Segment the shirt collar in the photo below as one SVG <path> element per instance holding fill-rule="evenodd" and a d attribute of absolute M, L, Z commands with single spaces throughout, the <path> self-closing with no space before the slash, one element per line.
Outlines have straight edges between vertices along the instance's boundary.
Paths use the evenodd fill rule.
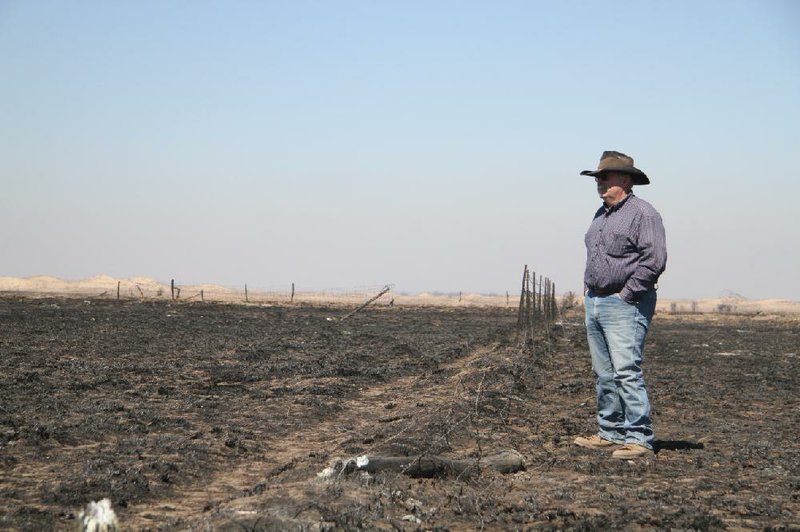
<path fill-rule="evenodd" d="M 604 202 L 603 205 L 606 214 L 610 214 L 610 213 L 620 209 L 630 198 L 634 196 L 634 192 L 631 192 L 621 201 L 614 205 L 610 207 L 606 206 Z"/>

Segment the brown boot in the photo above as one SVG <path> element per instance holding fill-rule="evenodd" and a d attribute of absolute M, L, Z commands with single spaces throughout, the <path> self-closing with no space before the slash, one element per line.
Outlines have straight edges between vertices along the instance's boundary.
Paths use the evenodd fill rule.
<path fill-rule="evenodd" d="M 611 457 L 618 459 L 630 460 L 641 457 L 651 457 L 654 455 L 653 450 L 641 445 L 635 444 L 626 444 L 613 452 Z"/>
<path fill-rule="evenodd" d="M 581 447 L 598 450 L 609 450 L 618 448 L 621 445 L 603 438 L 598 435 L 593 435 L 589 437 L 578 437 L 574 440 L 574 444 Z"/>

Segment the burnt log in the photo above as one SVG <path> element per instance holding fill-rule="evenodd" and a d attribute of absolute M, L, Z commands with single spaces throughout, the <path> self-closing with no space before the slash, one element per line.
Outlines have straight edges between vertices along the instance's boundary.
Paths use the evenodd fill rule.
<path fill-rule="evenodd" d="M 367 456 L 358 460 L 355 469 L 372 473 L 383 471 L 397 472 L 415 478 L 452 477 L 466 478 L 480 473 L 482 469 L 490 468 L 504 474 L 517 472 L 525 469 L 521 453 L 512 450 L 508 450 L 497 454 L 483 457 L 479 459 L 466 460 L 450 459 L 434 456 L 401 457 L 381 456 Z"/>

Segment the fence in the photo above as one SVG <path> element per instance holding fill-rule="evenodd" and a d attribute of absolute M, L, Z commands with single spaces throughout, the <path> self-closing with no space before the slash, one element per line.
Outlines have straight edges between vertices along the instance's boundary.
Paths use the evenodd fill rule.
<path fill-rule="evenodd" d="M 24 279 L 3 278 L 6 282 L 0 285 L 0 294 L 29 295 L 36 297 L 69 297 L 100 300 L 104 299 L 191 302 L 253 303 L 312 303 L 323 302 L 360 303 L 380 292 L 385 285 L 367 285 L 344 289 L 302 290 L 295 287 L 294 283 L 289 283 L 285 286 L 267 288 L 243 283 L 238 286 L 228 286 L 217 284 L 185 282 L 175 278 L 166 283 L 143 277 L 119 280 L 108 276 L 101 276 L 75 281 L 42 276 Z M 391 302 L 393 294 L 389 293 L 381 301 Z"/>
<path fill-rule="evenodd" d="M 76 280 L 66 280 L 45 276 L 37 276 L 29 278 L 0 278 L 0 296 L 9 295 L 36 297 L 68 297 L 89 300 L 159 301 L 196 303 L 201 302 L 281 305 L 286 304 L 328 304 L 359 305 L 379 293 L 385 285 L 364 285 L 347 288 L 333 288 L 315 289 L 291 282 L 280 286 L 265 287 L 244 282 L 235 286 L 174 279 L 163 283 L 147 277 L 118 279 L 103 274 L 91 278 Z M 516 295 L 507 291 L 503 293 L 449 292 L 425 292 L 411 293 L 395 291 L 394 286 L 389 284 L 391 290 L 373 303 L 374 306 L 445 307 L 503 307 L 512 309 L 516 307 Z"/>
<path fill-rule="evenodd" d="M 338 304 L 349 305 L 360 304 L 379 293 L 388 285 L 389 290 L 373 303 L 374 306 L 443 306 L 466 307 L 514 307 L 507 292 L 503 294 L 449 293 L 414 293 L 396 292 L 394 284 L 378 285 L 363 285 L 347 288 L 302 289 L 294 283 L 281 287 L 258 287 L 243 283 L 240 287 L 236 287 L 208 284 L 203 285 L 183 283 L 175 279 L 174 283 L 161 289 L 161 297 L 178 301 L 200 301 L 283 304 L 301 303 L 318 304 Z"/>
<path fill-rule="evenodd" d="M 368 285 L 342 289 L 324 289 L 320 290 L 300 289 L 293 283 L 280 287 L 272 287 L 254 286 L 244 283 L 238 287 L 215 284 L 193 284 L 171 279 L 170 285 L 160 291 L 160 297 L 177 301 L 187 301 L 253 303 L 287 304 L 296 303 L 334 303 L 351 304 L 362 303 L 366 299 L 380 292 L 387 286 L 391 289 L 385 292 L 386 295 L 380 303 L 391 304 L 393 298 L 390 292 L 394 285 Z"/>
<path fill-rule="evenodd" d="M 558 317 L 558 309 L 555 294 L 555 284 L 548 278 L 541 276 L 537 277 L 536 273 L 529 270 L 525 264 L 523 274 L 516 333 L 521 344 L 531 344 L 537 331 L 542 331 L 547 339 L 551 337 L 553 327 Z"/>
<path fill-rule="evenodd" d="M 346 288 L 327 288 L 323 289 L 301 288 L 294 283 L 273 287 L 256 286 L 246 283 L 236 286 L 185 281 L 174 279 L 164 284 L 148 278 L 138 278 L 119 280 L 104 276 L 89 280 L 58 282 L 47 289 L 27 290 L 42 295 L 65 295 L 90 299 L 155 300 L 193 303 L 198 302 L 259 304 L 326 304 L 359 305 L 382 291 L 385 286 L 390 287 L 378 300 L 374 301 L 373 306 L 426 306 L 491 307 L 512 306 L 508 294 L 444 293 L 435 292 L 412 294 L 394 291 L 394 285 L 362 285 Z"/>

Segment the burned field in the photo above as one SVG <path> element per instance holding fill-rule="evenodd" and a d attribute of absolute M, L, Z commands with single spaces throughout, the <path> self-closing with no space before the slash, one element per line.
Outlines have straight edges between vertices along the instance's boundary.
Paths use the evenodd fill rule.
<path fill-rule="evenodd" d="M 284 307 L 5 298 L 0 307 L 0 528 L 31 530 L 73 528 L 77 512 L 89 501 L 109 497 L 125 529 L 421 529 L 800 528 L 800 320 L 796 317 L 656 316 L 647 346 L 645 372 L 653 405 L 659 452 L 652 458 L 629 463 L 570 445 L 573 437 L 595 431 L 591 370 L 579 315 L 568 316 L 549 343 L 542 338 L 532 348 L 521 349 L 514 338 L 514 309 L 369 308 L 342 322 L 326 319 L 346 315 L 348 308 L 302 306 Z M 335 461 L 364 455 L 387 457 L 439 457 L 476 465 L 456 472 L 443 467 L 421 478 L 389 469 L 370 474 L 344 469 L 325 479 L 317 475 Z M 508 474 L 481 465 L 484 457 L 509 449 L 522 455 L 526 469 Z"/>

